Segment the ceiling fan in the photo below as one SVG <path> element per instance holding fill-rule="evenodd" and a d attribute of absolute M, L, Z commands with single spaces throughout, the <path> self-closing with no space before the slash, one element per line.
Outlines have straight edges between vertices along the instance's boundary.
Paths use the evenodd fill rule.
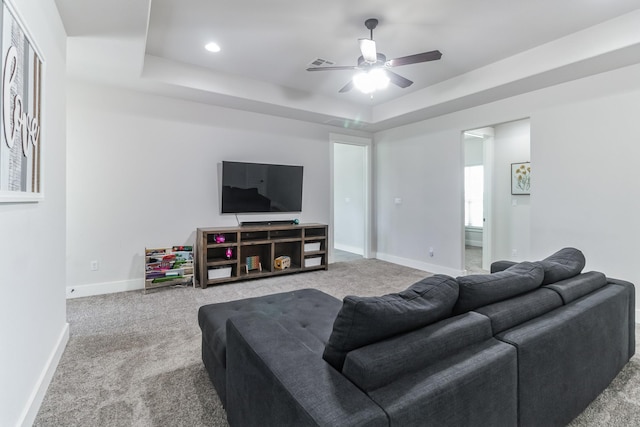
<path fill-rule="evenodd" d="M 437 60 L 441 59 L 442 53 L 437 50 L 396 58 L 391 60 L 387 60 L 385 55 L 376 51 L 376 45 L 373 39 L 373 31 L 378 24 L 378 20 L 374 18 L 370 18 L 365 21 L 366 28 L 370 30 L 370 38 L 359 39 L 359 44 L 362 55 L 357 59 L 357 65 L 351 66 L 332 66 L 310 67 L 306 71 L 358 70 L 362 72 L 358 74 L 343 87 L 338 92 L 343 93 L 350 91 L 355 86 L 365 93 L 370 93 L 377 89 L 383 88 L 390 82 L 402 88 L 410 86 L 414 82 L 391 71 L 390 68 L 406 65 Z"/>

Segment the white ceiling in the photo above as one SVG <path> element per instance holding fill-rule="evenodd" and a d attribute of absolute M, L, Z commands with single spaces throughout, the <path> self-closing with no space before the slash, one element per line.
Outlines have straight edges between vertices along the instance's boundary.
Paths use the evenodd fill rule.
<path fill-rule="evenodd" d="M 193 0 L 56 0 L 68 36 L 68 72 L 76 77 L 225 106 L 344 126 L 375 130 L 439 114 L 615 68 L 640 62 L 640 0 L 543 0 L 529 1 L 497 0 L 397 0 L 393 2 L 377 0 L 327 0 L 320 2 L 286 0 L 237 0 L 233 1 Z M 372 97 L 355 91 L 339 95 L 338 90 L 354 75 L 351 71 L 306 72 L 305 68 L 318 57 L 343 65 L 355 65 L 359 52 L 357 39 L 370 36 L 363 22 L 373 16 L 381 21 L 373 34 L 379 51 L 391 58 L 438 49 L 444 54 L 440 61 L 398 67 L 393 70 L 415 82 L 405 90 L 392 85 Z M 204 44 L 215 40 L 223 49 L 216 54 L 205 51 Z"/>

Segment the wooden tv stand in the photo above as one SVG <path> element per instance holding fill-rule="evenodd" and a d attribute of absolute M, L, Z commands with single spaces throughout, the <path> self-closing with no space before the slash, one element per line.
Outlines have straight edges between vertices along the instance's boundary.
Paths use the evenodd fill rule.
<path fill-rule="evenodd" d="M 327 270 L 327 247 L 328 225 L 312 223 L 296 225 L 257 225 L 226 228 L 198 228 L 196 238 L 196 284 L 203 288 L 214 285 L 243 280 L 324 269 Z M 277 269 L 274 259 L 281 256 L 290 258 L 290 267 L 283 269 Z M 224 242 L 218 243 L 215 236 L 224 236 Z M 248 257 L 258 257 L 251 259 L 247 267 Z M 251 265 L 259 261 L 259 266 Z"/>

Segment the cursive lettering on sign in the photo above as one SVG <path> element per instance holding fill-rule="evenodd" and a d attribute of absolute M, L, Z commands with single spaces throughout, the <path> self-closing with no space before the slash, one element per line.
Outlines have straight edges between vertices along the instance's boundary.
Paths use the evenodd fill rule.
<path fill-rule="evenodd" d="M 17 86 L 16 79 L 18 67 L 18 58 L 16 46 L 10 46 L 5 57 L 5 64 L 3 72 L 2 103 L 2 114 L 4 124 L 3 129 L 6 143 L 9 148 L 13 148 L 17 134 L 17 130 L 20 130 L 22 148 L 24 157 L 28 155 L 29 145 L 36 146 L 40 129 L 37 118 L 32 116 L 23 110 L 23 102 L 22 97 L 18 94 L 12 96 L 12 88 L 17 92 Z"/>

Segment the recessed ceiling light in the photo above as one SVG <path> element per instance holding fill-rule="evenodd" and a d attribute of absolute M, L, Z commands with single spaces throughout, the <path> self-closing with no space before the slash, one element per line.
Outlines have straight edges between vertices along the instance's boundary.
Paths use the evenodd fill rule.
<path fill-rule="evenodd" d="M 213 42 L 211 42 L 206 45 L 205 44 L 205 49 L 211 52 L 218 52 L 222 49 L 220 47 L 217 43 Z"/>

